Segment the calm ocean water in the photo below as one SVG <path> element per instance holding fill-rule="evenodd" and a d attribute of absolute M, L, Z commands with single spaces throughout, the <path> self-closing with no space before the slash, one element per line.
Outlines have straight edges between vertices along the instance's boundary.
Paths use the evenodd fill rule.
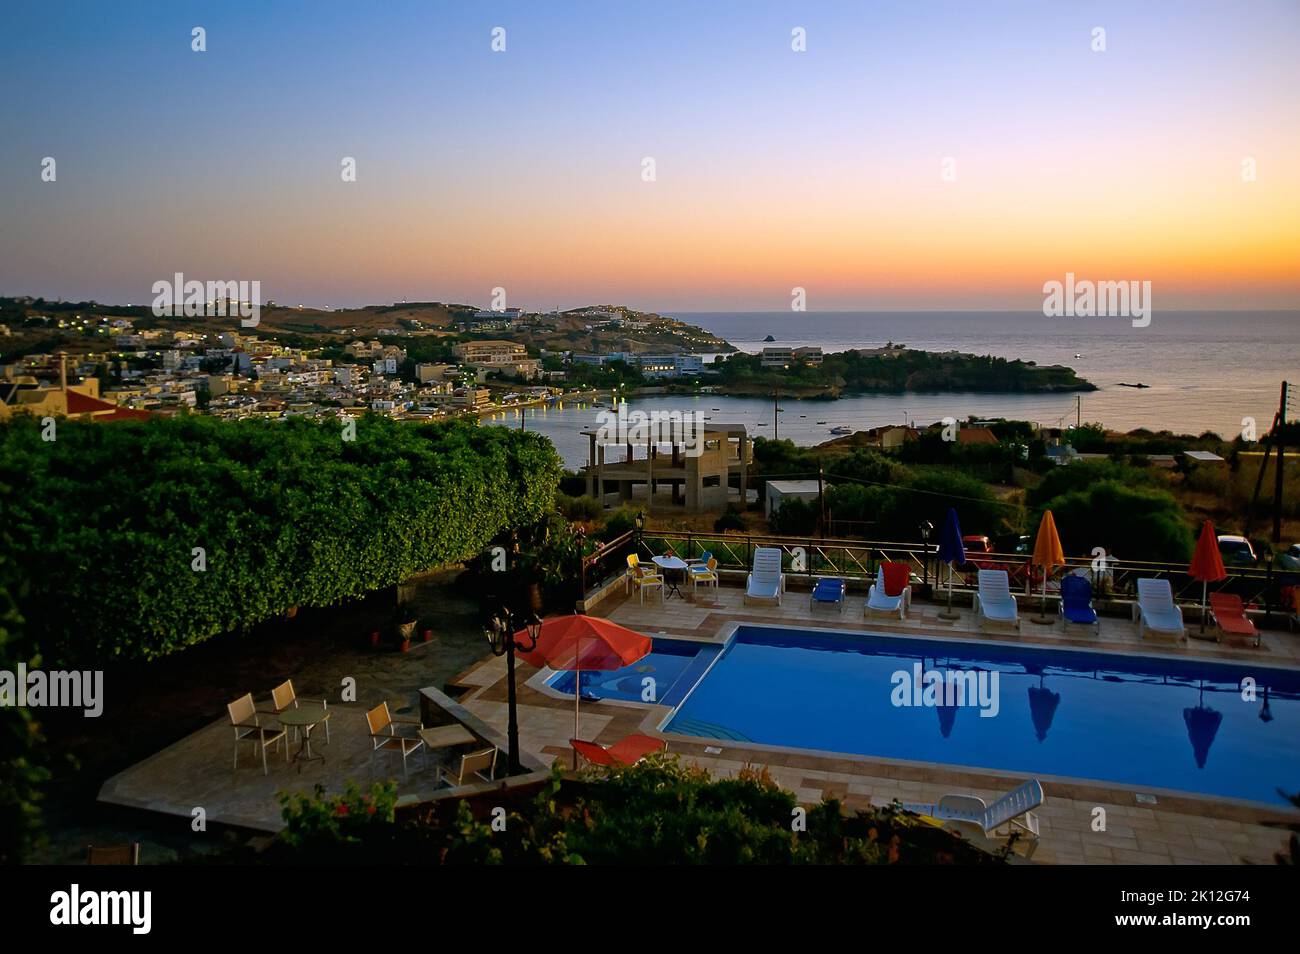
<path fill-rule="evenodd" d="M 1082 394 L 1078 409 L 1075 395 L 939 394 L 866 395 L 831 402 L 783 399 L 778 435 L 806 445 L 830 439 L 829 427 L 847 425 L 856 429 L 908 421 L 926 425 L 947 416 L 963 419 L 971 415 L 1032 420 L 1047 426 L 1073 423 L 1079 409 L 1083 419 L 1125 431 L 1140 427 L 1196 434 L 1209 430 L 1230 437 L 1240 432 L 1243 417 L 1255 417 L 1262 432 L 1271 422 L 1283 379 L 1300 386 L 1300 312 L 1161 312 L 1157 311 L 1146 329 L 1119 318 L 1047 318 L 1038 312 L 674 313 L 674 317 L 697 324 L 751 353 L 760 350 L 768 333 L 784 346 L 819 345 L 826 351 L 878 347 L 890 341 L 925 351 L 954 350 L 1070 366 L 1101 390 Z M 754 435 L 773 436 L 773 405 L 769 399 L 705 397 L 643 398 L 628 403 L 643 410 L 695 410 L 720 423 L 746 423 Z M 595 427 L 598 407 L 572 405 L 527 411 L 524 425 L 551 437 L 570 468 L 586 462 L 588 442 L 579 432 Z M 517 412 L 484 422 L 519 426 Z M 1119 387 L 1121 383 L 1149 385 L 1146 389 Z"/>

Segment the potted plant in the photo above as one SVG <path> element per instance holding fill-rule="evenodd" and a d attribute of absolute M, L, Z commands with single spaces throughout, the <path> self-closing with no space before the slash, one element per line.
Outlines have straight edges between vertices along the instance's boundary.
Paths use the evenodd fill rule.
<path fill-rule="evenodd" d="M 394 616 L 394 626 L 398 643 L 402 652 L 408 651 L 418 623 L 418 617 L 413 608 L 409 604 L 401 603 L 396 609 Z"/>
<path fill-rule="evenodd" d="M 430 628 L 426 628 L 421 631 L 422 642 L 427 643 L 431 641 L 433 634 L 433 630 Z"/>

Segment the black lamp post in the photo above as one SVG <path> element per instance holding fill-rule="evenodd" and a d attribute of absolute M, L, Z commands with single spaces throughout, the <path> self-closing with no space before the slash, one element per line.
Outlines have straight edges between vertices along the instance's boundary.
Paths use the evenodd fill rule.
<path fill-rule="evenodd" d="M 542 623 L 536 616 L 530 616 L 525 625 L 529 638 L 527 643 L 517 642 L 514 635 L 513 616 L 508 608 L 503 607 L 499 614 L 492 617 L 484 631 L 494 655 L 498 657 L 504 655 L 507 660 L 508 702 L 508 771 L 510 775 L 520 774 L 515 667 L 515 651 L 530 652 L 536 648 Z"/>
<path fill-rule="evenodd" d="M 919 526 L 923 544 L 923 592 L 928 599 L 931 591 L 928 579 L 928 543 L 930 536 L 933 531 L 933 524 L 928 521 L 922 521 Z"/>
<path fill-rule="evenodd" d="M 645 524 L 645 515 L 644 511 L 638 511 L 634 519 L 634 521 L 637 533 L 636 542 L 638 554 L 641 545 L 643 532 Z"/>

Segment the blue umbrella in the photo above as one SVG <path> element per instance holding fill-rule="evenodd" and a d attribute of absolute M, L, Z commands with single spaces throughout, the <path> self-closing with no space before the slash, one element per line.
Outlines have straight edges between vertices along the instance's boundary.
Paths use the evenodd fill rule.
<path fill-rule="evenodd" d="M 955 508 L 949 508 L 943 527 L 937 555 L 940 562 L 946 562 L 949 566 L 949 577 L 947 610 L 942 618 L 951 619 L 956 618 L 951 609 L 953 570 L 953 563 L 964 563 L 966 559 L 962 540 L 962 536 Z"/>

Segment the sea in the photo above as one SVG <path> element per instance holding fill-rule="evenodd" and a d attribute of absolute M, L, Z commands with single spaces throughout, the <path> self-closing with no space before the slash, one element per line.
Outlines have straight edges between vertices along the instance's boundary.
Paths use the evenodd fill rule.
<path fill-rule="evenodd" d="M 718 423 L 747 425 L 751 435 L 790 439 L 800 445 L 816 445 L 832 438 L 831 427 L 846 426 L 856 430 L 890 424 L 913 423 L 922 427 L 950 416 L 958 420 L 1001 417 L 1033 421 L 1050 428 L 1091 421 L 1121 431 L 1143 428 L 1198 435 L 1210 430 L 1229 439 L 1241 433 L 1250 418 L 1261 434 L 1271 425 L 1283 381 L 1293 382 L 1292 420 L 1300 411 L 1300 311 L 1154 312 L 1147 327 L 1133 327 L 1131 319 L 1110 317 L 1046 317 L 1040 312 L 752 312 L 672 313 L 674 317 L 706 329 L 746 352 L 758 352 L 766 345 L 819 346 L 826 352 L 880 347 L 890 342 L 926 351 L 957 351 L 1068 366 L 1100 389 L 1076 394 L 940 393 L 867 394 L 833 400 L 725 397 L 712 394 L 630 398 L 628 409 L 695 412 Z M 570 469 L 587 463 L 590 442 L 581 432 L 595 429 L 605 408 L 583 402 L 526 409 L 522 426 L 549 436 Z M 520 427 L 520 411 L 509 411 L 484 419 L 484 423 Z"/>

